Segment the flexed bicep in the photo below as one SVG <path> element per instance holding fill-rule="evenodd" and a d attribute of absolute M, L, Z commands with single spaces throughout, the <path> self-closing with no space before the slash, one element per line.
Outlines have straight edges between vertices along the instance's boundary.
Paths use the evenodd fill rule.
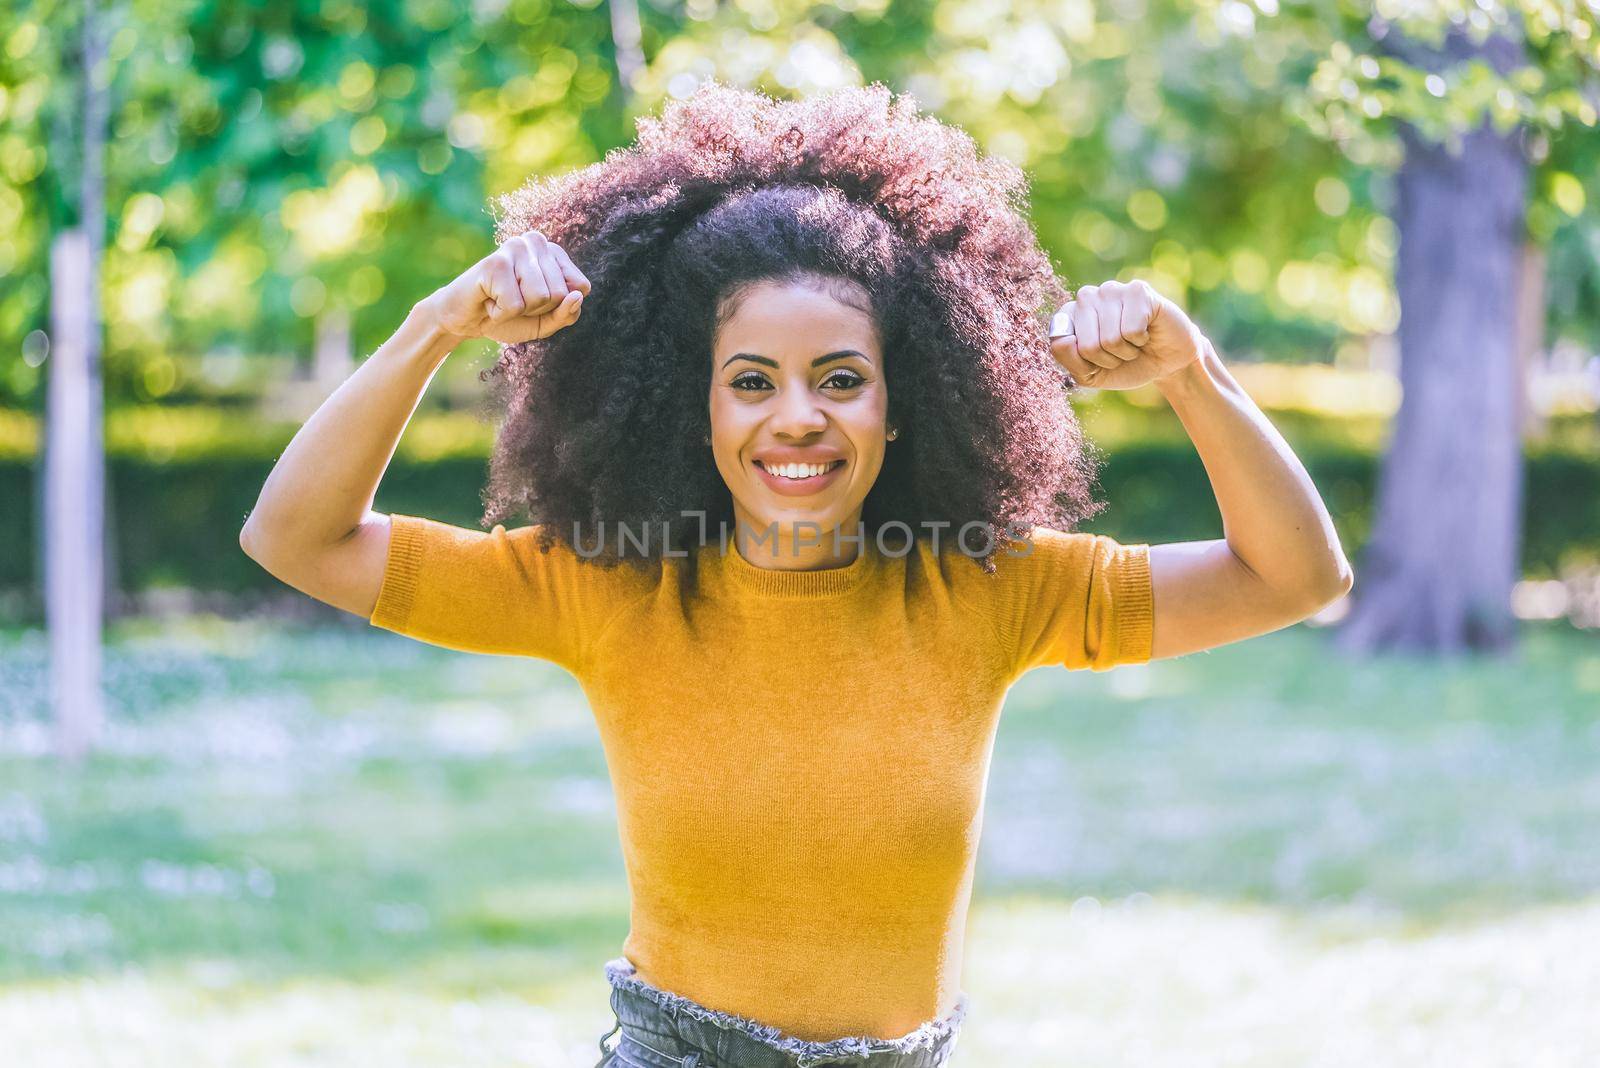
<path fill-rule="evenodd" d="M 1150 548 L 1153 613 L 1152 659 L 1184 655 L 1276 631 L 1309 617 L 1321 606 L 1290 600 L 1258 577 L 1231 549 L 1225 539 L 1153 544 Z"/>

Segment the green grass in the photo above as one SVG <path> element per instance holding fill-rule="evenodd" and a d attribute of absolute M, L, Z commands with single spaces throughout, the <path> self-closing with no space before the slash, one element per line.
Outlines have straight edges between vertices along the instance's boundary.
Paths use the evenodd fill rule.
<path fill-rule="evenodd" d="M 1578 1064 L 1600 1055 L 1600 738 L 1600 635 L 1539 624 L 1512 660 L 1342 662 L 1305 626 L 1204 654 L 1101 674 L 1034 671 L 1012 690 L 996 744 L 968 950 L 967 987 L 974 1001 L 956 1065 Z M 115 715 L 100 755 L 70 771 L 48 756 L 43 635 L 0 632 L 0 1027 L 1 1063 L 35 1066 L 592 1065 L 611 1019 L 600 964 L 620 950 L 628 906 L 604 761 L 580 689 L 564 672 L 539 662 L 455 654 L 354 624 L 306 628 L 200 619 L 119 626 L 105 661 Z"/>

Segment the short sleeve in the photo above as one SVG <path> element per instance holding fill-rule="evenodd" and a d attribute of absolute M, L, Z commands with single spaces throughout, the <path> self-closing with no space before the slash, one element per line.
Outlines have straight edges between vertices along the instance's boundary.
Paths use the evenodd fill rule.
<path fill-rule="evenodd" d="M 578 675 L 593 641 L 628 594 L 628 574 L 639 575 L 629 564 L 606 567 L 588 561 L 559 539 L 547 551 L 540 549 L 537 525 L 511 529 L 498 525 L 486 533 L 422 517 L 391 513 L 391 538 L 380 594 L 368 622 L 374 626 L 456 651 L 545 658 Z"/>
<path fill-rule="evenodd" d="M 995 558 L 996 574 L 967 577 L 967 584 L 986 583 L 987 588 L 977 602 L 990 617 L 1013 679 L 1036 667 L 1051 665 L 1098 671 L 1150 660 L 1153 637 L 1153 603 L 1148 544 L 1123 544 L 1108 536 L 1035 527 L 1029 537 L 1001 550 Z"/>

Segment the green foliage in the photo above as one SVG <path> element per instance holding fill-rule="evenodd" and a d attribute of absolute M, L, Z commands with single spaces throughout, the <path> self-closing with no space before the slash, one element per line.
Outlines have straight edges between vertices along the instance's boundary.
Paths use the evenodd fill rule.
<path fill-rule="evenodd" d="M 1600 34 L 1593 9 L 1573 0 L 1519 0 L 1515 4 L 1132 0 L 1103 5 L 984 0 L 641 4 L 645 76 L 626 93 L 618 87 L 607 7 L 552 0 L 508 0 L 464 7 L 436 0 L 268 4 L 247 0 L 119 0 L 103 7 L 112 102 L 104 275 L 108 382 L 113 403 L 137 383 L 165 381 L 145 364 L 178 353 L 306 352 L 317 316 L 349 310 L 358 352 L 376 347 L 413 303 L 489 249 L 488 198 L 536 174 L 589 163 L 632 137 L 632 119 L 711 76 L 788 95 L 877 79 L 910 93 L 1031 173 L 1033 221 L 1070 284 L 1142 276 L 1188 307 L 1225 350 L 1276 359 L 1317 360 L 1395 327 L 1390 181 L 1400 120 L 1447 140 L 1481 117 L 1524 124 L 1537 175 L 1528 217 L 1531 236 L 1551 249 L 1547 336 L 1600 345 L 1599 136 Z M 0 362 L 0 403 L 38 407 L 44 354 L 48 233 L 75 215 L 78 7 L 58 0 L 24 0 L 0 8 L 0 272 L 18 281 L 0 289 L 0 348 L 26 357 Z M 1527 64 L 1503 75 L 1483 63 L 1433 72 L 1416 62 L 1421 47 L 1457 23 L 1476 34 L 1502 30 L 1521 43 Z"/>
<path fill-rule="evenodd" d="M 112 111 L 107 163 L 108 234 L 103 279 L 108 364 L 171 351 L 307 351 L 316 317 L 337 310 L 353 313 L 356 348 L 375 348 L 415 301 L 491 250 L 487 196 L 536 170 L 587 162 L 623 137 L 610 97 L 609 24 L 603 9 L 535 0 L 470 8 L 425 0 L 267 4 L 245 0 L 184 0 L 167 6 L 136 0 L 110 6 L 101 16 L 109 44 Z M 48 233 L 76 218 L 79 7 L 52 0 L 29 0 L 0 9 L 0 271 L 25 280 L 0 292 L 0 341 L 11 350 L 31 331 L 47 329 Z M 18 366 L 0 365 L 0 401 L 24 404 L 40 394 L 42 349 Z M 113 369 L 107 383 L 127 381 Z"/>

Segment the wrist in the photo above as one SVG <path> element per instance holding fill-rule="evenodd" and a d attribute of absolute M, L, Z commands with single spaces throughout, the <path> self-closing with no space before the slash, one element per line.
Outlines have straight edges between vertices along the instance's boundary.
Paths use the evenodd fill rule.
<path fill-rule="evenodd" d="M 415 303 L 385 348 L 411 362 L 415 361 L 425 365 L 431 370 L 441 364 L 466 338 L 449 330 L 443 325 L 435 304 L 428 298 Z"/>
<path fill-rule="evenodd" d="M 414 304 L 407 316 L 406 323 L 429 347 L 444 346 L 451 350 L 469 338 L 446 327 L 437 302 L 440 293 L 436 292 Z"/>
<path fill-rule="evenodd" d="M 1200 351 L 1197 357 L 1181 368 L 1155 380 L 1156 386 L 1166 395 L 1191 391 L 1214 383 L 1212 369 L 1220 364 L 1220 359 L 1209 339 L 1202 337 Z"/>

